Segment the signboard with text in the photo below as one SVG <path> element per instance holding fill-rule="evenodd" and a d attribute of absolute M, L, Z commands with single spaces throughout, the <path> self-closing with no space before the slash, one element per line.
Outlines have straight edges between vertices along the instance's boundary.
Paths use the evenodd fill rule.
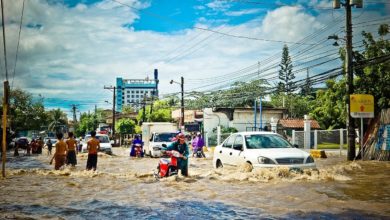
<path fill-rule="evenodd" d="M 350 111 L 351 117 L 356 118 L 374 118 L 374 98 L 372 95 L 362 94 L 352 94 L 354 95 L 350 95 Z"/>

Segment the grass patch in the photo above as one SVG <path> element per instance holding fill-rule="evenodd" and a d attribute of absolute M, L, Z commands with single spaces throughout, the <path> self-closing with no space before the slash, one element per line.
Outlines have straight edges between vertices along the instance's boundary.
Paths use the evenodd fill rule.
<path fill-rule="evenodd" d="M 340 149 L 340 144 L 334 143 L 320 143 L 322 144 L 318 144 L 318 149 Z M 343 149 L 347 150 L 345 149 L 347 149 L 347 144 L 344 144 L 342 148 Z M 356 148 L 359 148 L 359 146 L 360 145 L 356 144 Z"/>

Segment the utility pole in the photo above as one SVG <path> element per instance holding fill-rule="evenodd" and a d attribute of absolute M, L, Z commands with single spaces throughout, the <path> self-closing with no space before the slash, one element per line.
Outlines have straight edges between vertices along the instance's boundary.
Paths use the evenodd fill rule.
<path fill-rule="evenodd" d="M 184 129 L 184 77 L 181 77 L 181 129 L 183 126 L 183 131 Z"/>
<path fill-rule="evenodd" d="M 181 77 L 181 81 L 180 83 L 173 80 L 170 81 L 170 84 L 177 83 L 175 84 L 180 84 L 181 88 L 181 111 L 180 126 L 180 130 L 184 129 L 184 77 Z"/>
<path fill-rule="evenodd" d="M 142 103 L 143 112 L 142 119 L 142 123 L 146 121 L 146 102 L 144 97 L 144 101 Z"/>
<path fill-rule="evenodd" d="M 6 157 L 7 133 L 6 134 L 7 126 L 7 115 L 9 95 L 9 83 L 8 81 L 4 81 L 4 90 L 3 105 L 3 109 L 2 128 L 2 176 L 5 177 L 5 169 Z"/>
<path fill-rule="evenodd" d="M 115 130 L 115 114 L 116 110 L 115 112 L 116 96 L 116 89 L 118 89 L 114 86 L 104 86 L 104 90 L 105 89 L 113 90 L 113 99 L 112 116 L 112 137 L 114 141 L 114 145 L 116 145 Z"/>
<path fill-rule="evenodd" d="M 350 95 L 354 93 L 353 82 L 353 72 L 352 49 L 352 16 L 351 7 L 356 5 L 356 8 L 362 8 L 363 4 L 363 0 L 346 0 L 344 4 L 339 1 L 341 0 L 334 0 L 334 8 L 336 9 L 340 8 L 340 4 L 344 6 L 346 11 L 346 50 L 345 63 L 346 85 L 346 93 L 347 121 L 347 129 L 348 137 L 347 141 L 348 147 L 347 160 L 354 160 L 356 155 L 355 140 L 354 117 L 353 119 L 350 113 Z"/>
<path fill-rule="evenodd" d="M 72 107 L 73 118 L 73 122 L 76 123 L 77 121 L 76 112 L 77 108 L 75 104 L 73 104 Z"/>
<path fill-rule="evenodd" d="M 9 100 L 9 92 L 8 71 L 7 62 L 6 43 L 5 32 L 4 11 L 4 7 L 3 0 L 1 0 L 2 23 L 3 39 L 3 45 L 5 64 L 5 73 L 6 79 L 3 84 L 4 85 L 3 104 L 3 108 L 2 129 L 2 176 L 5 177 L 5 168 L 6 158 L 7 132 L 6 134 L 7 128 L 7 115 Z"/>

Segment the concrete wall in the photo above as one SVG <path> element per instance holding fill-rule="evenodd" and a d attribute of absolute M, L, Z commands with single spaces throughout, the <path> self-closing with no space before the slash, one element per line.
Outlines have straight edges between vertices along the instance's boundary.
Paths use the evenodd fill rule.
<path fill-rule="evenodd" d="M 213 129 L 219 125 L 226 127 L 235 127 L 239 131 L 247 131 L 247 128 L 252 129 L 249 127 L 254 127 L 254 114 L 253 110 L 247 109 L 249 110 L 243 109 L 236 109 L 233 114 L 233 119 L 234 120 L 230 121 L 225 113 L 219 112 L 213 112 L 211 108 L 204 108 L 204 129 L 205 133 L 211 133 Z M 264 109 L 262 112 L 262 127 L 267 126 L 270 131 L 270 122 L 272 117 L 277 121 L 283 117 L 283 110 Z M 259 128 L 260 124 L 260 116 L 258 111 L 257 114 L 257 122 L 256 127 Z"/>

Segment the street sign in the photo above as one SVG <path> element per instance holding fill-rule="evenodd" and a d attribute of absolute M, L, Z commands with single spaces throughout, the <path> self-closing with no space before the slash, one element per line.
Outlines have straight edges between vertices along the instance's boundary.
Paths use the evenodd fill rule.
<path fill-rule="evenodd" d="M 351 117 L 356 118 L 374 118 L 374 98 L 372 95 L 362 94 L 353 94 L 351 95 L 350 96 L 350 111 Z"/>

